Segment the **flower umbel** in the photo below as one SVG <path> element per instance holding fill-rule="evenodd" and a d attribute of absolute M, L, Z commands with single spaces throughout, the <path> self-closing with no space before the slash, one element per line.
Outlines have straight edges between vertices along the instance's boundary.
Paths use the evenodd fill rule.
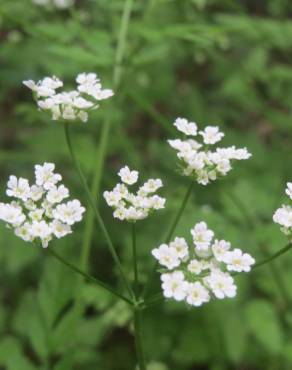
<path fill-rule="evenodd" d="M 135 222 L 135 221 L 147 218 L 149 214 L 156 210 L 164 208 L 166 200 L 154 193 L 163 186 L 161 179 L 150 179 L 141 186 L 136 193 L 131 193 L 127 187 L 135 184 L 138 180 L 138 171 L 131 171 L 128 166 L 124 166 L 118 173 L 121 179 L 122 183 L 118 183 L 112 191 L 105 191 L 103 195 L 108 205 L 114 209 L 113 217 L 124 220 Z"/>
<path fill-rule="evenodd" d="M 197 132 L 197 125 L 193 122 L 189 122 L 184 118 L 177 118 L 174 123 L 174 126 L 188 138 L 184 140 L 177 139 L 173 140 L 168 140 L 169 145 L 177 151 L 177 156 L 180 161 L 180 165 L 181 173 L 186 176 L 192 176 L 199 184 L 206 185 L 211 181 L 213 181 L 220 177 L 225 176 L 232 168 L 232 162 L 236 160 L 243 160 L 248 159 L 251 155 L 246 148 L 238 149 L 233 146 L 225 148 L 216 147 L 216 150 L 211 151 L 209 147 L 219 142 L 224 136 L 217 126 L 208 126 L 202 131 Z M 193 137 L 199 138 L 199 141 L 193 139 Z"/>
<path fill-rule="evenodd" d="M 172 298 L 177 301 L 184 301 L 190 305 L 195 306 L 200 306 L 209 301 L 213 297 L 220 299 L 227 297 L 234 297 L 237 289 L 233 278 L 230 272 L 249 272 L 252 266 L 255 262 L 254 258 L 238 249 L 231 250 L 231 244 L 224 240 L 213 240 L 214 236 L 214 232 L 210 230 L 205 222 L 199 222 L 190 230 L 193 238 L 193 244 L 190 248 L 184 238 L 176 238 L 168 244 L 163 244 L 152 250 L 152 254 L 166 270 L 162 273 L 161 277 L 163 293 L 166 298 Z"/>
<path fill-rule="evenodd" d="M 42 165 L 35 165 L 35 183 L 31 187 L 27 179 L 20 178 L 18 179 L 13 175 L 9 177 L 6 193 L 8 197 L 15 198 L 11 203 L 0 203 L 0 219 L 4 221 L 10 229 L 14 229 L 15 234 L 22 239 L 29 242 L 41 242 L 43 247 L 47 247 L 53 237 L 59 238 L 63 237 L 72 232 L 71 227 L 74 224 L 81 221 L 85 208 L 81 206 L 79 200 L 75 200 L 64 202 L 69 196 L 69 190 L 63 185 L 57 185 L 62 179 L 61 175 L 54 172 L 56 166 L 51 163 L 45 163 Z"/>
<path fill-rule="evenodd" d="M 63 82 L 56 77 L 46 77 L 42 80 L 38 81 L 37 83 L 31 80 L 23 81 L 23 84 L 32 90 L 39 109 L 50 112 L 51 114 L 52 120 L 61 120 L 69 121 L 80 120 L 87 123 L 88 117 L 88 112 L 91 110 L 97 109 L 99 101 L 107 99 L 113 96 L 113 91 L 109 89 L 103 89 L 100 80 L 95 73 L 81 73 L 76 77 L 77 89 L 66 92 L 60 92 L 58 93 L 55 91 L 63 86 Z"/>

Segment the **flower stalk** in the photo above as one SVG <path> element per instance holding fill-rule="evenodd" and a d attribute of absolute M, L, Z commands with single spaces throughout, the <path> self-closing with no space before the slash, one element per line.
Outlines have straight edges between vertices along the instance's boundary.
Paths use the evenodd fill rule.
<path fill-rule="evenodd" d="M 110 252 L 118 268 L 125 287 L 132 298 L 133 298 L 133 292 L 129 284 L 125 274 L 119 258 L 117 254 L 107 229 L 93 199 L 85 177 L 75 154 L 72 143 L 70 133 L 70 129 L 68 124 L 64 124 L 66 140 L 71 157 L 79 176 L 89 202 L 99 226 L 101 229 L 104 235 Z"/>

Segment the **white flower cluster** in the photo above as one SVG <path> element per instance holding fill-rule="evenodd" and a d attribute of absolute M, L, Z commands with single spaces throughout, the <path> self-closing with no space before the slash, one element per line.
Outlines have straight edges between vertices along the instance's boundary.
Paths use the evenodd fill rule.
<path fill-rule="evenodd" d="M 255 261 L 249 254 L 243 252 L 239 249 L 231 249 L 230 243 L 224 240 L 214 240 L 214 232 L 210 230 L 205 222 L 200 222 L 195 225 L 191 231 L 193 240 L 193 244 L 190 248 L 185 239 L 178 237 L 168 244 L 163 244 L 152 250 L 152 254 L 158 261 L 161 266 L 169 271 L 163 271 L 161 277 L 163 293 L 166 298 L 172 298 L 177 301 L 186 301 L 189 305 L 196 306 L 200 306 L 210 300 L 212 296 L 221 299 L 235 296 L 237 287 L 232 276 L 232 272 L 249 272 Z"/>
<path fill-rule="evenodd" d="M 130 192 L 127 185 L 134 185 L 138 180 L 138 171 L 131 171 L 127 165 L 119 171 L 118 175 L 120 176 L 122 183 L 117 184 L 112 191 L 105 191 L 103 195 L 108 205 L 115 209 L 113 216 L 121 220 L 135 221 L 147 218 L 149 214 L 155 210 L 163 209 L 165 205 L 165 199 L 153 193 L 163 186 L 161 179 L 150 179 L 139 188 L 136 194 Z"/>
<path fill-rule="evenodd" d="M 32 0 L 36 5 L 50 7 L 54 7 L 58 9 L 66 9 L 71 7 L 74 3 L 74 1 L 72 0 Z"/>
<path fill-rule="evenodd" d="M 55 91 L 63 86 L 63 82 L 56 77 L 46 77 L 36 83 L 32 80 L 23 81 L 23 84 L 32 90 L 38 105 L 39 109 L 50 112 L 53 120 L 58 120 L 62 119 L 68 121 L 80 120 L 87 123 L 88 117 L 88 111 L 99 108 L 98 102 L 109 98 L 113 95 L 113 91 L 109 89 L 103 89 L 100 81 L 95 73 L 81 73 L 76 77 L 77 89 L 67 92 L 62 92 L 58 93 Z"/>
<path fill-rule="evenodd" d="M 212 146 L 220 141 L 224 137 L 224 133 L 220 132 L 218 126 L 207 126 L 203 131 L 199 131 L 195 122 L 189 122 L 183 118 L 177 118 L 174 123 L 174 126 L 188 138 L 184 140 L 177 139 L 168 141 L 171 147 L 177 151 L 177 156 L 180 161 L 180 166 L 182 174 L 186 176 L 193 176 L 199 184 L 205 185 L 219 177 L 225 176 L 232 168 L 232 161 L 237 160 L 244 160 L 250 158 L 251 155 L 246 148 L 238 149 L 233 146 L 225 148 L 218 147 L 213 151 L 210 150 L 210 145 Z M 202 143 L 199 142 L 193 139 L 193 137 L 202 137 Z"/>
<path fill-rule="evenodd" d="M 46 248 L 53 237 L 61 238 L 72 232 L 71 227 L 74 224 L 82 220 L 82 216 L 85 210 L 81 205 L 79 200 L 63 201 L 69 197 L 69 191 L 63 184 L 58 184 L 62 179 L 61 175 L 54 172 L 56 166 L 51 163 L 44 163 L 44 165 L 35 165 L 35 184 L 31 185 L 27 179 L 10 176 L 7 185 L 6 193 L 8 197 L 12 197 L 16 199 L 8 203 L 0 203 L 0 219 L 4 221 L 9 228 L 13 228 L 16 235 L 22 239 L 29 242 L 41 242 L 43 247 Z"/>
<path fill-rule="evenodd" d="M 277 209 L 273 216 L 273 221 L 276 223 L 282 225 L 281 230 L 285 235 L 290 236 L 292 235 L 292 209 L 291 205 L 282 205 L 282 207 Z M 286 193 L 290 199 L 291 201 L 292 199 L 292 183 L 288 182 L 287 184 Z"/>

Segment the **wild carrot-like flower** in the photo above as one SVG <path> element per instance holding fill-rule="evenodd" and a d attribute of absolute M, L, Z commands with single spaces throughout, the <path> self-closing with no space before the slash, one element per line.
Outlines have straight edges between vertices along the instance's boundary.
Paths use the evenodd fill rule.
<path fill-rule="evenodd" d="M 46 77 L 42 80 L 38 81 L 37 83 L 31 80 L 23 81 L 23 84 L 32 90 L 39 109 L 41 110 L 50 112 L 52 120 L 62 120 L 69 121 L 80 120 L 87 123 L 88 117 L 88 112 L 91 110 L 97 109 L 99 101 L 107 99 L 113 96 L 113 91 L 109 89 L 103 89 L 100 81 L 95 73 L 81 73 L 76 77 L 77 88 L 68 92 L 56 92 L 59 88 L 63 87 L 63 82 L 56 77 Z"/>
<path fill-rule="evenodd" d="M 227 241 L 214 239 L 214 232 L 210 230 L 205 222 L 199 222 L 191 229 L 191 233 L 193 240 L 193 244 L 190 248 L 185 239 L 176 237 L 173 241 L 168 244 L 163 244 L 152 250 L 152 254 L 163 268 L 161 277 L 163 293 L 166 298 L 172 298 L 177 301 L 184 301 L 190 305 L 195 306 L 199 306 L 207 302 L 213 297 L 220 299 L 227 297 L 234 297 L 236 294 L 236 286 L 233 278 L 229 272 L 249 272 L 252 266 L 255 262 L 254 258 L 238 249 L 231 250 L 231 245 Z"/>
<path fill-rule="evenodd" d="M 63 185 L 57 185 L 62 179 L 61 175 L 54 172 L 56 166 L 51 163 L 45 163 L 42 165 L 35 165 L 35 184 L 31 185 L 27 179 L 10 176 L 7 185 L 6 195 L 14 199 L 9 203 L 0 203 L 0 219 L 4 221 L 9 228 L 13 229 L 16 235 L 22 239 L 29 242 L 36 242 L 40 241 L 43 247 L 47 247 L 53 237 L 61 238 L 72 232 L 71 227 L 74 224 L 81 221 L 85 208 L 81 206 L 79 200 L 65 201 L 69 196 L 69 190 Z"/>
<path fill-rule="evenodd" d="M 232 162 L 236 160 L 243 160 L 248 159 L 251 155 L 246 148 L 238 149 L 233 146 L 225 148 L 216 147 L 216 150 L 211 150 L 211 147 L 221 141 L 224 135 L 217 126 L 207 126 L 203 131 L 199 131 L 195 122 L 189 122 L 184 118 L 177 118 L 174 123 L 175 127 L 187 137 L 183 140 L 178 139 L 172 140 L 168 140 L 169 145 L 176 150 L 179 161 L 180 170 L 183 175 L 192 177 L 200 184 L 205 185 L 214 180 L 227 174 L 232 168 Z M 194 137 L 199 140 L 194 140 Z"/>
<path fill-rule="evenodd" d="M 164 208 L 166 199 L 154 194 L 158 189 L 162 187 L 162 181 L 159 179 L 150 179 L 141 186 L 136 193 L 131 193 L 127 187 L 133 185 L 138 181 L 138 171 L 131 171 L 128 166 L 124 166 L 118 173 L 121 179 L 122 183 L 118 183 L 112 191 L 105 191 L 103 195 L 108 205 L 114 208 L 113 216 L 121 220 L 133 221 L 134 222 L 138 220 L 144 219 L 155 210 L 158 210 Z"/>
<path fill-rule="evenodd" d="M 278 208 L 274 214 L 273 217 L 273 221 L 278 224 L 281 225 L 281 231 L 286 235 L 290 237 L 292 233 L 292 209 L 291 205 L 282 205 L 282 207 Z M 285 192 L 292 201 L 292 183 L 288 182 L 287 185 Z"/>

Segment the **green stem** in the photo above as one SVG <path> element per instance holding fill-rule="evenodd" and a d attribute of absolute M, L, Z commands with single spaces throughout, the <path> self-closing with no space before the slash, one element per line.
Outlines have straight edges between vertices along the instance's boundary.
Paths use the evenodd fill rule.
<path fill-rule="evenodd" d="M 123 13 L 121 19 L 121 24 L 118 37 L 116 53 L 113 72 L 113 88 L 117 89 L 121 80 L 121 70 L 126 44 L 127 33 L 133 4 L 133 0 L 126 0 L 125 3 Z M 104 166 L 111 125 L 111 121 L 108 116 L 102 127 L 100 140 L 96 151 L 95 162 L 96 164 L 94 176 L 91 189 L 91 192 L 93 199 L 98 199 L 98 195 L 101 181 L 101 176 Z M 81 251 L 80 262 L 82 268 L 87 269 L 94 227 L 94 212 L 90 211 L 87 216 L 83 242 Z"/>
<path fill-rule="evenodd" d="M 119 84 L 121 79 L 122 67 L 122 61 L 123 61 L 126 44 L 127 33 L 134 0 L 126 0 L 125 3 L 121 21 L 121 25 L 119 33 L 115 59 L 115 64 L 114 73 L 113 77 L 114 87 L 117 87 Z"/>
<path fill-rule="evenodd" d="M 280 256 L 285 253 L 292 248 L 292 243 L 290 243 L 288 244 L 277 252 L 265 259 L 255 264 L 252 269 L 253 270 L 272 261 Z"/>
<path fill-rule="evenodd" d="M 165 244 L 169 243 L 179 222 L 184 211 L 191 194 L 193 187 L 193 181 L 191 180 L 190 184 L 187 190 L 180 207 L 170 227 L 166 237 L 165 240 Z M 158 263 L 156 262 L 153 267 L 147 282 L 145 286 L 144 291 L 142 297 L 146 297 L 150 288 L 156 272 Z"/>
<path fill-rule="evenodd" d="M 125 287 L 132 298 L 134 296 L 125 274 L 118 256 L 116 252 L 109 234 L 100 214 L 96 206 L 93 198 L 82 170 L 80 165 L 75 154 L 71 140 L 69 124 L 64 124 L 65 128 L 65 134 L 67 143 L 72 160 L 75 166 L 83 186 L 90 205 L 94 213 L 96 219 L 105 237 L 110 252 L 118 268 Z"/>
<path fill-rule="evenodd" d="M 92 198 L 98 200 L 98 195 L 100 187 L 101 177 L 102 172 L 104 165 L 108 140 L 110 129 L 111 123 L 108 118 L 103 125 L 99 144 L 97 148 L 95 157 L 96 169 L 93 180 L 91 190 Z M 81 265 L 82 268 L 87 270 L 88 266 L 88 262 L 90 253 L 90 249 L 94 227 L 94 213 L 91 209 L 87 216 L 86 220 L 85 229 L 80 259 Z"/>
<path fill-rule="evenodd" d="M 139 366 L 139 370 L 146 370 L 146 363 L 145 356 L 142 343 L 142 333 L 141 329 L 142 319 L 142 310 L 139 308 L 135 308 L 134 311 L 134 324 L 135 344 L 136 349 L 137 361 Z"/>
<path fill-rule="evenodd" d="M 132 301 L 125 297 L 123 295 L 116 291 L 108 285 L 100 280 L 86 273 L 78 268 L 58 254 L 50 248 L 46 249 L 45 252 L 49 254 L 58 260 L 69 268 L 74 272 L 80 275 L 87 280 L 96 284 L 102 288 L 131 305 L 133 304 Z"/>
<path fill-rule="evenodd" d="M 136 295 L 138 291 L 138 262 L 137 257 L 136 238 L 136 227 L 134 221 L 131 226 L 132 226 L 132 247 L 133 261 L 134 279 L 134 291 Z"/>

